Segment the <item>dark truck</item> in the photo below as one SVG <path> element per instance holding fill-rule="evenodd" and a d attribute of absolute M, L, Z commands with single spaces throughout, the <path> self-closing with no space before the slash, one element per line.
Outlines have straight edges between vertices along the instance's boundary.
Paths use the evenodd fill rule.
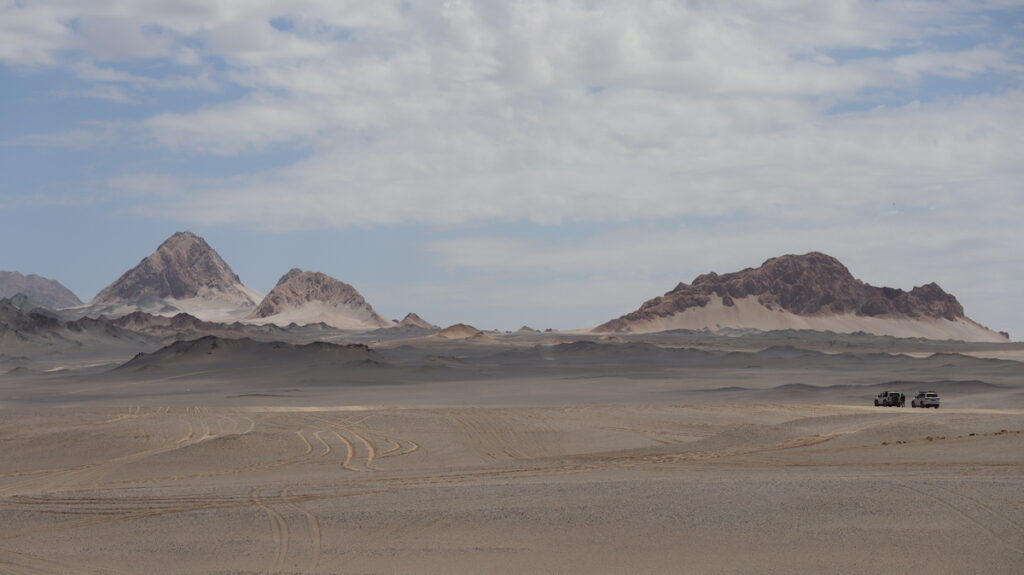
<path fill-rule="evenodd" d="M 905 407 L 905 395 L 898 392 L 884 391 L 878 394 L 874 400 L 874 405 L 888 407 L 892 406 L 897 407 Z"/>

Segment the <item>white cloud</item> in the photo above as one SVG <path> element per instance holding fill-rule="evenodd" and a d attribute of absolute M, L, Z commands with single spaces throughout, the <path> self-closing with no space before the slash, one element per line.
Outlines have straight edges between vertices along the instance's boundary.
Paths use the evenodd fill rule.
<path fill-rule="evenodd" d="M 58 132 L 28 135 L 6 141 L 4 145 L 43 147 L 70 148 L 87 149 L 111 141 L 117 132 L 118 125 L 95 123 L 84 127 Z"/>
<path fill-rule="evenodd" d="M 430 245 L 431 253 L 452 268 L 496 272 L 493 262 L 530 274 L 565 272 L 578 275 L 567 282 L 600 278 L 604 266 L 635 274 L 638 291 L 663 280 L 670 284 L 713 268 L 719 272 L 759 263 L 750 260 L 752 245 L 763 252 L 758 259 L 785 251 L 836 251 L 853 268 L 884 271 L 867 280 L 904 286 L 931 279 L 953 282 L 952 288 L 994 298 L 981 284 L 950 270 L 976 274 L 980 264 L 1009 265 L 991 254 L 998 242 L 1021 241 L 1011 229 L 1023 218 L 1019 182 L 1024 181 L 1024 77 L 1021 40 L 991 25 L 990 9 L 1021 10 L 1016 1 L 733 0 L 724 2 L 554 0 L 550 2 L 452 1 L 222 0 L 217 2 L 94 0 L 87 11 L 75 0 L 0 3 L 0 63 L 15 67 L 64 66 L 80 84 L 68 93 L 126 103 L 143 99 L 150 90 L 190 90 L 200 94 L 230 88 L 217 98 L 155 113 L 120 130 L 137 143 L 139 135 L 160 153 L 175 158 L 176 174 L 155 173 L 166 163 L 154 162 L 148 173 L 111 175 L 111 189 L 131 212 L 199 224 L 235 224 L 270 231 L 404 224 L 478 225 L 492 222 L 576 222 L 612 227 L 611 235 L 596 235 L 577 244 L 548 245 L 532 238 L 483 235 Z M 104 133 L 87 128 L 40 135 L 23 140 L 34 145 L 80 146 L 102 143 Z M 202 177 L 189 173 L 189 159 L 234 156 L 235 176 Z M 307 155 L 283 168 L 246 165 L 246 155 L 298 149 Z M 699 262 L 671 281 L 663 272 L 665 262 Z M 919 280 L 898 262 L 930 257 Z M 952 86 L 946 93 L 929 92 L 931 78 Z M 688 228 L 664 231 L 684 221 Z"/>

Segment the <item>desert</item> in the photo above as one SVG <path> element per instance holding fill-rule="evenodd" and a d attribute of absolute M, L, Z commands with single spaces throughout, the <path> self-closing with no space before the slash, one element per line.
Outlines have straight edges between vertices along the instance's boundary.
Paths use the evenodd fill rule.
<path fill-rule="evenodd" d="M 399 322 L 380 317 L 354 287 L 322 274 L 291 269 L 261 303 L 208 243 L 193 233 L 178 232 L 91 302 L 55 309 L 40 304 L 31 289 L 0 301 L 0 571 L 14 573 L 795 573 L 1018 573 L 1024 565 L 1024 379 L 1023 346 L 970 320 L 956 298 L 935 285 L 906 292 L 863 284 L 834 258 L 817 253 L 772 259 L 756 270 L 701 277 L 643 305 L 639 311 L 591 329 L 487 331 L 459 322 L 443 329 L 410 312 Z M 921 390 L 939 394 L 938 409 L 878 406 L 875 397 L 913 398 Z M 952 331 L 973 340 L 897 336 Z M 61 291 L 52 283 L 34 280 L 46 293 Z"/>
<path fill-rule="evenodd" d="M 1 376 L 0 567 L 10 573 L 761 573 L 823 572 L 844 573 L 1018 573 L 1024 563 L 1024 509 L 1019 496 L 1024 478 L 1024 363 L 992 356 L 1020 353 L 1023 344 L 943 341 L 803 331 L 716 334 L 687 331 L 619 335 L 523 332 L 485 335 L 457 325 L 454 337 L 413 336 L 391 339 L 327 329 L 290 334 L 294 342 L 212 335 L 173 343 L 100 367 L 87 357 L 62 355 L 14 369 Z M 942 395 L 940 410 L 874 407 L 870 400 L 883 389 L 912 394 L 926 388 Z"/>
<path fill-rule="evenodd" d="M 211 0 L 0 0 L 0 575 L 1024 575 L 1024 264 L 1024 65 L 1024 0 L 647 0 Z"/>

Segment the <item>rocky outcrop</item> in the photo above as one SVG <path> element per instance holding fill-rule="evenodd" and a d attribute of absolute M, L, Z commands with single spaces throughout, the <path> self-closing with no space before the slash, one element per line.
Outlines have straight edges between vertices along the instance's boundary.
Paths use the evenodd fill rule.
<path fill-rule="evenodd" d="M 721 275 L 713 272 L 699 276 L 690 284 L 681 283 L 664 295 L 645 302 L 638 310 L 598 326 L 596 332 L 654 331 L 673 327 L 672 318 L 689 317 L 687 328 L 715 328 L 714 318 L 728 318 L 731 327 L 761 327 L 777 320 L 779 329 L 794 327 L 792 317 L 818 319 L 841 316 L 848 326 L 871 333 L 888 330 L 884 321 L 849 321 L 858 318 L 877 320 L 904 320 L 901 325 L 907 333 L 914 333 L 913 326 L 957 324 L 965 329 L 948 331 L 950 335 L 970 333 L 975 327 L 979 338 L 997 340 L 999 335 L 976 324 L 967 318 L 960 303 L 936 284 L 930 283 L 908 291 L 886 287 L 875 287 L 858 280 L 836 258 L 817 252 L 802 255 L 787 255 L 769 259 L 759 267 Z M 757 315 L 759 325 L 743 326 L 741 320 Z M 814 330 L 816 325 L 829 325 L 809 320 L 806 326 Z M 933 331 L 924 330 L 919 336 L 924 337 Z"/>
<path fill-rule="evenodd" d="M 13 271 L 0 271 L 0 298 L 12 298 L 21 293 L 32 301 L 52 309 L 58 309 L 75 306 L 82 304 L 81 300 L 72 292 L 56 280 L 46 278 L 33 274 L 26 275 Z"/>
<path fill-rule="evenodd" d="M 249 367 L 264 365 L 269 367 L 306 366 L 316 363 L 323 365 L 337 365 L 349 367 L 364 367 L 367 362 L 375 363 L 375 353 L 364 344 L 348 344 L 342 345 L 320 342 L 305 344 L 294 344 L 277 341 L 263 342 L 245 338 L 240 339 L 206 336 L 193 340 L 177 341 L 152 353 L 141 353 L 119 367 L 117 371 L 137 371 L 158 368 L 188 368 L 196 365 L 243 364 Z"/>
<path fill-rule="evenodd" d="M 472 326 L 460 323 L 448 327 L 437 333 L 429 337 L 438 339 L 455 340 L 488 340 L 492 338 L 483 332 Z"/>
<path fill-rule="evenodd" d="M 248 320 L 265 320 L 278 325 L 286 325 L 290 323 L 306 324 L 320 322 L 342 329 L 372 329 L 393 326 L 394 323 L 377 314 L 372 307 L 354 287 L 320 272 L 305 271 L 295 268 L 286 273 L 263 299 Z"/>
<path fill-rule="evenodd" d="M 417 327 L 428 330 L 436 330 L 440 328 L 424 320 L 415 313 L 408 313 L 400 322 L 396 322 L 398 327 Z"/>

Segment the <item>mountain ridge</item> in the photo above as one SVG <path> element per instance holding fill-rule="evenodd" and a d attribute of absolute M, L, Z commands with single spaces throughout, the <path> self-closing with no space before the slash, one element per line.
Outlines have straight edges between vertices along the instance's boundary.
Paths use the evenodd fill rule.
<path fill-rule="evenodd" d="M 951 340 L 962 337 L 1004 342 L 1008 337 L 988 329 L 967 318 L 959 301 L 935 283 L 929 283 L 906 291 L 895 288 L 872 286 L 856 278 L 838 259 L 819 252 L 811 252 L 803 255 L 786 255 L 768 259 L 759 267 L 720 275 L 714 272 L 699 275 L 691 284 L 681 283 L 664 295 L 646 301 L 636 310 L 592 328 L 595 333 L 659 331 L 678 328 L 701 329 L 739 328 L 782 329 L 805 327 L 842 332 L 863 331 L 885 335 L 919 336 L 935 339 L 948 335 Z"/>

